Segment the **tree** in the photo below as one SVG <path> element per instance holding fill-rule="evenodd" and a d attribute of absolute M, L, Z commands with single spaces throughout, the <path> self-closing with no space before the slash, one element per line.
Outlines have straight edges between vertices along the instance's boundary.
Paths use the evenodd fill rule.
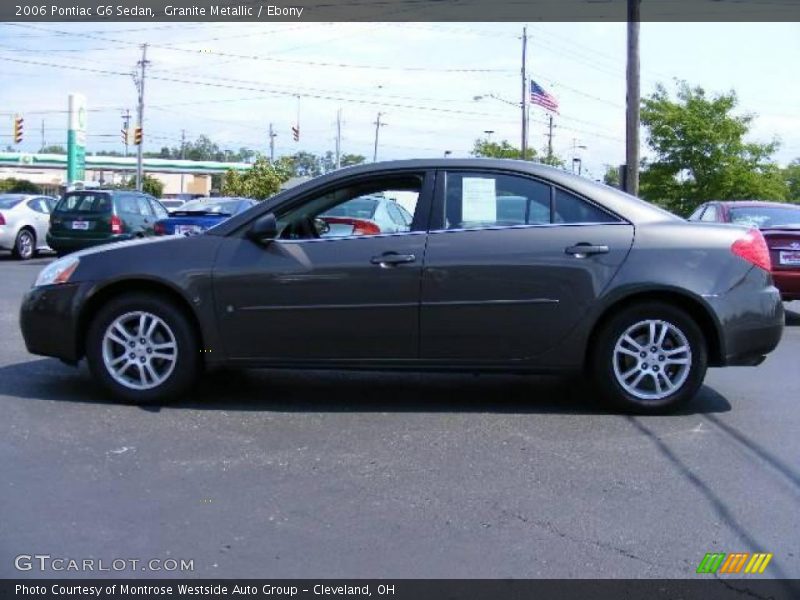
<path fill-rule="evenodd" d="M 50 154 L 62 154 L 62 155 L 67 153 L 66 149 L 60 145 L 50 145 L 41 149 L 41 153 Z"/>
<path fill-rule="evenodd" d="M 605 165 L 606 169 L 603 179 L 604 183 L 607 185 L 619 188 L 621 187 L 621 184 L 619 168 L 609 165 Z"/>
<path fill-rule="evenodd" d="M 39 186 L 28 180 L 12 178 L 8 178 L 0 180 L 0 193 L 36 194 L 41 194 L 41 189 Z"/>
<path fill-rule="evenodd" d="M 737 105 L 737 97 L 734 91 L 709 97 L 701 86 L 692 88 L 685 82 L 677 82 L 677 100 L 672 100 L 664 87 L 659 85 L 653 95 L 643 100 L 641 116 L 643 125 L 648 129 L 647 143 L 655 156 L 652 161 L 644 161 L 640 179 L 640 190 L 643 197 L 663 205 L 676 213 L 688 215 L 702 202 L 713 199 L 724 200 L 750 198 L 781 200 L 786 199 L 787 187 L 772 157 L 778 146 L 776 141 L 762 144 L 745 141 L 754 117 L 750 115 L 739 116 L 732 114 Z"/>
<path fill-rule="evenodd" d="M 498 158 L 511 159 L 521 159 L 521 150 L 506 140 L 499 142 L 492 142 L 485 138 L 483 139 L 477 139 L 474 144 L 471 154 L 476 157 Z M 536 156 L 535 150 L 529 149 L 527 158 L 531 159 Z"/>
<path fill-rule="evenodd" d="M 794 203 L 800 203 L 800 158 L 797 158 L 783 170 L 783 174 L 788 190 L 787 199 Z"/>
<path fill-rule="evenodd" d="M 258 199 L 266 199 L 278 192 L 282 183 L 281 172 L 264 157 L 259 156 L 248 171 L 240 172 L 230 169 L 224 175 L 221 188 L 222 194 L 228 196 L 241 196 Z"/>
<path fill-rule="evenodd" d="M 154 177 L 147 174 L 144 174 L 142 182 L 142 190 L 144 193 L 152 195 L 153 197 L 160 198 L 163 192 L 164 186 L 163 182 Z M 136 180 L 133 176 L 127 183 L 126 187 L 131 189 L 135 188 Z"/>
<path fill-rule="evenodd" d="M 366 157 L 362 155 L 343 153 L 340 158 L 340 163 L 342 167 L 352 166 L 362 164 L 366 162 Z"/>

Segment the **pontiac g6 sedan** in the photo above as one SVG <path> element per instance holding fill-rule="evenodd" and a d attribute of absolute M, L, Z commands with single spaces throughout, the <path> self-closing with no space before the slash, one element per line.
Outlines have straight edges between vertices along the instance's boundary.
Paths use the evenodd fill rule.
<path fill-rule="evenodd" d="M 188 390 L 202 369 L 223 366 L 538 373 L 586 372 L 596 394 L 621 409 L 646 413 L 669 410 L 695 396 L 709 366 L 756 365 L 779 343 L 785 321 L 780 296 L 771 279 L 769 251 L 758 229 L 688 222 L 627 194 L 548 167 L 515 161 L 446 159 L 402 161 L 347 168 L 291 188 L 198 236 L 130 241 L 80 252 L 47 265 L 21 304 L 21 327 L 29 351 L 75 363 L 85 357 L 95 378 L 119 399 L 140 403 L 168 400 Z M 397 203 L 413 216 L 408 225 L 390 232 L 354 228 L 349 235 L 328 236 L 335 207 L 365 196 Z"/>

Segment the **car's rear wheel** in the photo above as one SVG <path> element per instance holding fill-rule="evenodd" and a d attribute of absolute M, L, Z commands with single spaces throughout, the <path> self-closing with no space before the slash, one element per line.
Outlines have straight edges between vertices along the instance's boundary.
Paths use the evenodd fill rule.
<path fill-rule="evenodd" d="M 602 327 L 597 336 L 590 363 L 594 381 L 605 400 L 625 411 L 645 414 L 667 412 L 676 408 L 693 398 L 703 381 L 707 367 L 707 351 L 705 339 L 699 326 L 685 311 L 665 303 L 649 302 L 627 307 L 612 316 Z"/>
<path fill-rule="evenodd" d="M 36 238 L 34 233 L 28 229 L 21 229 L 16 238 L 13 250 L 14 257 L 23 260 L 27 260 L 31 258 L 35 255 L 36 243 Z"/>
<path fill-rule="evenodd" d="M 101 309 L 89 328 L 86 345 L 87 362 L 92 373 L 104 386 L 117 397 L 131 403 L 146 404 L 170 401 L 185 392 L 194 382 L 200 367 L 200 356 L 197 338 L 189 321 L 181 310 L 160 296 L 147 294 L 133 294 L 114 298 Z"/>

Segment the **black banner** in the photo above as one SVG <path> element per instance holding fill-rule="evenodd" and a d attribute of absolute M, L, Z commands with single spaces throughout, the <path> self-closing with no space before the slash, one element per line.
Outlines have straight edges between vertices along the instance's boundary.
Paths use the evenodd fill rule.
<path fill-rule="evenodd" d="M 126 2 L 102 0 L 4 0 L 0 4 L 0 21 L 58 21 L 159 22 L 182 21 L 257 22 L 341 21 L 485 21 L 490 22 L 513 21 L 626 21 L 628 0 L 280 0 L 135 0 Z M 641 0 L 641 20 L 671 22 L 706 21 L 800 21 L 800 0 Z"/>
<path fill-rule="evenodd" d="M 800 593 L 799 580 L 698 578 L 691 580 L 382 580 L 148 580 L 0 580 L 0 598 L 35 598 L 41 600 L 85 600 L 89 599 L 122 600 L 161 599 L 180 600 L 194 598 L 245 598 L 253 600 L 267 600 L 296 598 L 301 600 L 342 598 L 348 600 L 359 600 L 385 598 L 393 600 L 587 600 L 607 598 L 625 600 L 705 600 L 753 598 L 780 600 L 796 599 Z"/>

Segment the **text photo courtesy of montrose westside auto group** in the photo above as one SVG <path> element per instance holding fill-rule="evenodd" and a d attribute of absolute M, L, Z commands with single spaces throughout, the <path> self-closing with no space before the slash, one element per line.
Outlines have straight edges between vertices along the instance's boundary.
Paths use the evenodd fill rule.
<path fill-rule="evenodd" d="M 263 596 L 441 598 L 797 597 L 800 592 L 800 81 L 779 76 L 800 58 L 800 6 L 793 2 L 615 0 L 611 2 L 338 3 L 142 3 L 116 7 L 78 1 L 0 6 L 0 597 L 83 598 Z"/>

